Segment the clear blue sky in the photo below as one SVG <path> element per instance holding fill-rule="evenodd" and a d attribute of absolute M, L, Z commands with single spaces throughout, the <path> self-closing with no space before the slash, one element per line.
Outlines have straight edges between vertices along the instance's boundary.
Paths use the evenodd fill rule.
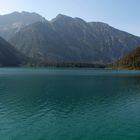
<path fill-rule="evenodd" d="M 59 13 L 74 17 L 80 17 L 87 21 L 99 21 L 104 22 L 110 24 L 110 25 L 128 32 L 132 33 L 132 34 L 140 36 L 140 0 L 0 0 L 0 14 L 4 14 L 9 13 L 15 11 L 23 11 L 36 12 L 42 15 L 47 19 L 51 19 L 55 17 Z"/>

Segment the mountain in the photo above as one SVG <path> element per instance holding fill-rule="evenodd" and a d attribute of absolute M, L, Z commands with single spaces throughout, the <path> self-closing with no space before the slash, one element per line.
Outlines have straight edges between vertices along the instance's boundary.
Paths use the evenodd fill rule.
<path fill-rule="evenodd" d="M 18 66 L 22 64 L 23 60 L 22 58 L 23 58 L 21 54 L 12 46 L 10 44 L 0 37 L 0 66 Z"/>
<path fill-rule="evenodd" d="M 140 47 L 139 47 L 135 49 L 130 53 L 124 57 L 120 59 L 120 60 L 113 64 L 115 65 L 112 67 L 117 68 L 132 69 L 136 69 L 140 70 Z"/>
<path fill-rule="evenodd" d="M 38 21 L 42 21 L 45 20 L 43 17 L 36 13 L 23 12 L 19 13 L 21 12 L 12 12 L 14 13 L 4 15 L 0 15 L 0 36 L 1 36 L 7 40 L 10 38 L 23 27 L 30 24 L 34 23 Z"/>
<path fill-rule="evenodd" d="M 126 32 L 121 31 L 112 27 L 105 23 L 97 22 L 87 22 L 79 18 L 74 18 L 59 14 L 58 16 L 50 21 L 42 20 L 44 21 L 34 23 L 24 27 L 11 38 L 9 42 L 25 55 L 31 58 L 38 63 L 49 63 L 54 62 L 56 63 L 61 62 L 68 63 L 66 62 L 73 63 L 98 63 L 102 64 L 107 63 L 111 63 L 117 60 L 126 54 L 130 52 L 137 46 L 140 45 L 140 38 L 136 36 L 130 34 Z"/>

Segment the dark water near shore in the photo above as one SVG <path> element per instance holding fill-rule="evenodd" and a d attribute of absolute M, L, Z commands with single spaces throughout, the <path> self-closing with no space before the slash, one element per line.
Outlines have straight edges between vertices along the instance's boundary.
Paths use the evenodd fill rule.
<path fill-rule="evenodd" d="M 84 69 L 10 69 L 0 69 L 0 140 L 139 140 L 140 138 L 140 72 L 136 71 L 124 71 L 106 70 Z"/>

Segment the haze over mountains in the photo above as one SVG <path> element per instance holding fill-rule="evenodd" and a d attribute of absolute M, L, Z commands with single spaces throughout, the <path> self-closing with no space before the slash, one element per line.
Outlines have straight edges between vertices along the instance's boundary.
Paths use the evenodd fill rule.
<path fill-rule="evenodd" d="M 112 63 L 125 55 L 130 52 L 135 48 L 140 45 L 140 37 L 135 36 L 130 34 L 126 32 L 121 31 L 112 27 L 105 23 L 99 22 L 87 22 L 82 19 L 78 18 L 74 18 L 60 14 L 55 18 L 50 21 L 48 21 L 44 18 L 38 14 L 25 12 L 20 13 L 15 11 L 14 13 L 6 15 L 0 16 L 0 35 L 7 40 L 21 53 L 32 60 L 32 62 L 37 64 L 37 65 L 41 64 L 52 63 L 92 63 L 105 64 Z"/>
<path fill-rule="evenodd" d="M 38 14 L 37 13 L 21 12 L 22 13 L 16 12 L 12 12 L 14 13 L 4 15 L 0 15 L 0 36 L 6 39 L 7 40 L 17 32 L 23 27 L 30 24 L 34 23 L 38 21 L 42 21 L 46 19 L 44 18 Z"/>

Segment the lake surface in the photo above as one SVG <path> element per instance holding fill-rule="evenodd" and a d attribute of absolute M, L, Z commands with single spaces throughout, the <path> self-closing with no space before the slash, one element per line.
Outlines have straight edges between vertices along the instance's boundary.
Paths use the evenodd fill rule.
<path fill-rule="evenodd" d="M 140 140 L 140 71 L 126 71 L 91 69 L 31 69 L 1 68 L 0 71 L 0 139 L 3 140 Z"/>

